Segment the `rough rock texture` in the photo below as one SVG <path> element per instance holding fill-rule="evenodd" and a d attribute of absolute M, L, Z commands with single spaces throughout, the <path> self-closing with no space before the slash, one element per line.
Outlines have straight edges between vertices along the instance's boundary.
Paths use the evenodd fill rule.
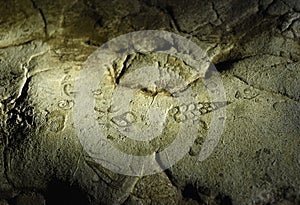
<path fill-rule="evenodd" d="M 55 204 L 251 204 L 300 204 L 300 78 L 300 2 L 296 0 L 256 0 L 244 1 L 230 0 L 226 1 L 216 0 L 211 1 L 143 0 L 128 1 L 124 0 L 77 0 L 73 1 L 61 0 L 48 1 L 44 0 L 0 0 L 0 200 L 0 205 Z M 149 29 L 171 31 L 192 40 L 204 49 L 221 74 L 227 96 L 226 121 L 224 132 L 214 152 L 207 160 L 200 162 L 197 157 L 204 139 L 199 137 L 184 158 L 171 168 L 160 174 L 141 177 L 132 177 L 116 174 L 102 167 L 87 156 L 78 140 L 72 117 L 73 98 L 76 92 L 73 87 L 83 63 L 97 48 L 110 39 L 129 32 Z M 205 132 L 209 125 L 202 125 Z M 171 60 L 169 66 L 177 62 Z M 136 61 L 132 61 L 132 66 L 136 66 Z M 140 57 L 141 62 L 148 61 Z"/>

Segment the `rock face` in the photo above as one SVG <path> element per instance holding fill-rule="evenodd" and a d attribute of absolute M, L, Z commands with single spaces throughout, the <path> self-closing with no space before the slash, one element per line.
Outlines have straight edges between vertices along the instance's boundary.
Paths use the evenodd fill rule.
<path fill-rule="evenodd" d="M 245 204 L 300 204 L 300 71 L 300 2 L 296 0 L 211 1 L 143 0 L 128 1 L 124 0 L 77 0 L 73 1 L 59 0 L 50 1 L 40 0 L 6 1 L 0 0 L 0 189 L 0 205 L 53 204 Z M 203 49 L 218 71 L 226 92 L 226 103 L 219 107 L 226 110 L 225 125 L 220 140 L 210 156 L 202 161 L 197 160 L 211 126 L 210 122 L 217 105 L 210 102 L 201 80 L 195 78 L 187 62 L 168 55 L 139 52 L 125 56 L 112 65 L 113 70 L 94 93 L 97 117 L 95 121 L 105 129 L 107 138 L 117 148 L 133 155 L 143 155 L 160 152 L 170 144 L 179 131 L 178 127 L 197 107 L 199 119 L 199 133 L 183 158 L 174 165 L 160 173 L 146 176 L 129 176 L 114 172 L 104 167 L 86 152 L 78 136 L 74 120 L 75 97 L 78 92 L 74 86 L 82 76 L 83 64 L 101 45 L 122 34 L 142 30 L 162 30 L 172 32 L 189 39 Z M 109 116 L 107 112 L 114 107 L 106 107 L 105 103 L 109 102 L 109 89 L 121 86 L 140 85 L 138 93 L 131 102 L 132 110 L 137 113 L 141 113 L 161 107 L 166 109 L 175 104 L 175 94 L 165 89 L 141 85 L 155 75 L 151 73 L 143 79 L 135 77 L 135 70 L 144 65 L 159 66 L 173 72 L 169 81 L 182 77 L 199 99 L 195 107 L 191 104 L 174 107 L 173 117 L 166 118 L 165 131 L 158 139 L 143 143 L 128 139 L 112 128 L 112 124 L 123 126 L 130 121 L 137 121 L 137 126 L 150 129 L 142 135 L 146 135 L 160 129 L 159 123 L 162 117 L 151 127 L 142 115 Z M 114 101 L 121 106 L 125 97 L 121 97 Z M 203 77 L 210 78 L 208 70 Z M 182 49 L 186 45 L 177 45 Z M 86 70 L 86 74 L 95 75 Z M 175 86 L 181 82 L 174 81 Z"/>

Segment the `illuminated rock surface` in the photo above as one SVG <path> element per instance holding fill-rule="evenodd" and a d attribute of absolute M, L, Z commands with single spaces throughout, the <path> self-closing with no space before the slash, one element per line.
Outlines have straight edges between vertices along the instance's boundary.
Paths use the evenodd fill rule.
<path fill-rule="evenodd" d="M 39 0 L 9 1 L 1 0 L 0 15 L 0 170 L 0 205 L 29 204 L 212 204 L 300 204 L 300 62 L 300 2 L 296 0 L 222 1 L 149 1 L 102 0 L 50 1 Z M 141 177 L 126 176 L 114 173 L 102 167 L 87 155 L 79 142 L 73 119 L 74 96 L 76 92 L 74 85 L 80 73 L 81 66 L 98 47 L 114 37 L 134 31 L 155 29 L 173 32 L 192 40 L 206 52 L 220 73 L 227 97 L 226 116 L 224 131 L 217 146 L 209 157 L 201 162 L 197 160 L 207 132 L 212 111 L 207 113 L 209 106 L 205 107 L 205 91 L 200 91 L 200 81 L 191 82 L 191 87 L 199 91 L 198 95 L 203 97 L 198 105 L 201 129 L 197 138 L 187 154 L 175 165 L 159 174 Z M 141 65 L 162 62 L 164 66 L 171 69 L 185 63 L 177 59 L 151 54 L 137 54 L 125 62 L 121 60 L 116 67 L 128 66 L 126 73 L 119 72 L 118 83 L 122 84 L 127 75 Z M 139 113 L 143 108 L 143 103 L 160 107 L 172 105 L 174 99 L 163 90 L 158 91 L 149 89 L 142 89 L 133 103 L 134 109 Z M 107 129 L 107 134 L 114 145 L 133 154 L 146 154 L 157 148 L 163 149 L 172 139 L 167 138 L 155 141 L 148 147 L 129 140 L 119 146 L 119 139 L 115 131 Z M 169 124 L 169 133 L 178 129 L 177 123 L 182 123 L 183 117 L 175 114 L 167 116 L 173 121 Z M 106 101 L 101 89 L 95 93 L 99 110 Z M 187 67 L 181 65 L 182 71 L 174 72 L 188 81 Z M 136 116 L 140 127 L 145 126 L 142 116 Z M 106 122 L 99 111 L 99 124 Z M 122 123 L 119 118 L 114 118 L 113 124 Z M 105 86 L 113 86 L 114 83 L 105 82 Z M 157 96 L 153 102 L 153 95 Z"/>

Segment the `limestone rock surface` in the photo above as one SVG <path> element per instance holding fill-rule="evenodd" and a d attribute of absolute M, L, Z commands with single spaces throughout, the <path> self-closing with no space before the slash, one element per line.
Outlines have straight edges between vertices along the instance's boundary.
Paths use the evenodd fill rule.
<path fill-rule="evenodd" d="M 300 2 L 296 0 L 270 0 L 230 1 L 213 0 L 207 1 L 185 0 L 135 0 L 131 1 L 121 0 L 21 0 L 0 0 L 0 205 L 105 204 L 250 204 L 300 204 L 300 16 Z M 109 90 L 118 84 L 125 85 L 137 68 L 147 65 L 163 66 L 174 73 L 174 79 L 183 78 L 199 98 L 199 134 L 185 156 L 178 163 L 158 174 L 146 176 L 128 176 L 112 172 L 97 163 L 87 154 L 79 140 L 73 116 L 74 98 L 77 92 L 74 86 L 87 59 L 100 46 L 119 35 L 142 30 L 162 30 L 172 32 L 189 39 L 203 49 L 220 74 L 226 93 L 226 117 L 223 133 L 212 154 L 205 161 L 199 161 L 198 157 L 211 124 L 209 123 L 214 109 L 201 83 L 196 79 L 186 62 L 169 56 L 150 53 L 140 53 L 126 56 L 113 65 L 117 75 L 109 77 L 96 93 L 96 103 L 99 112 L 97 122 L 105 128 L 109 109 L 101 102 L 108 102 Z M 177 125 L 183 122 L 185 112 L 189 110 L 189 105 L 180 107 L 168 120 L 166 136 L 144 144 L 122 138 L 115 130 L 107 128 L 108 137 L 115 147 L 132 154 L 143 155 L 153 151 L 158 152 L 170 144 L 179 129 Z M 175 103 L 173 94 L 162 89 L 140 87 L 140 92 L 132 103 L 136 112 L 141 112 L 146 107 L 154 106 L 167 108 Z M 142 115 L 138 117 L 138 127 L 148 127 L 147 122 Z M 119 118 L 113 118 L 120 126 L 124 122 Z M 104 106 L 106 112 L 100 112 Z"/>

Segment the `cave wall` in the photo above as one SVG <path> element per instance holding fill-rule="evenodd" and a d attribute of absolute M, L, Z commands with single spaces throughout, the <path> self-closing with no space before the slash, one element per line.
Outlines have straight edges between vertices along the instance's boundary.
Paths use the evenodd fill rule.
<path fill-rule="evenodd" d="M 113 0 L 56 0 L 52 1 L 42 0 L 1 0 L 0 13 L 0 183 L 0 205 L 51 204 L 263 204 L 299 204 L 300 171 L 300 118 L 300 62 L 300 2 L 296 0 L 256 0 L 242 1 L 234 0 L 222 1 L 218 0 L 206 1 L 185 0 L 181 1 L 169 0 Z M 153 175 L 138 177 L 113 173 L 92 160 L 84 151 L 78 139 L 74 126 L 72 109 L 76 92 L 74 85 L 83 64 L 96 49 L 108 41 L 122 34 L 142 30 L 162 30 L 172 32 L 191 40 L 203 49 L 220 74 L 227 95 L 226 120 L 221 139 L 211 156 L 203 162 L 199 162 L 197 156 L 203 143 L 202 134 L 198 137 L 188 153 L 176 164 L 163 172 Z M 204 118 L 202 129 L 209 127 L 208 119 Z M 166 64 L 175 63 L 167 59 Z M 138 56 L 132 64 L 139 61 Z"/>

